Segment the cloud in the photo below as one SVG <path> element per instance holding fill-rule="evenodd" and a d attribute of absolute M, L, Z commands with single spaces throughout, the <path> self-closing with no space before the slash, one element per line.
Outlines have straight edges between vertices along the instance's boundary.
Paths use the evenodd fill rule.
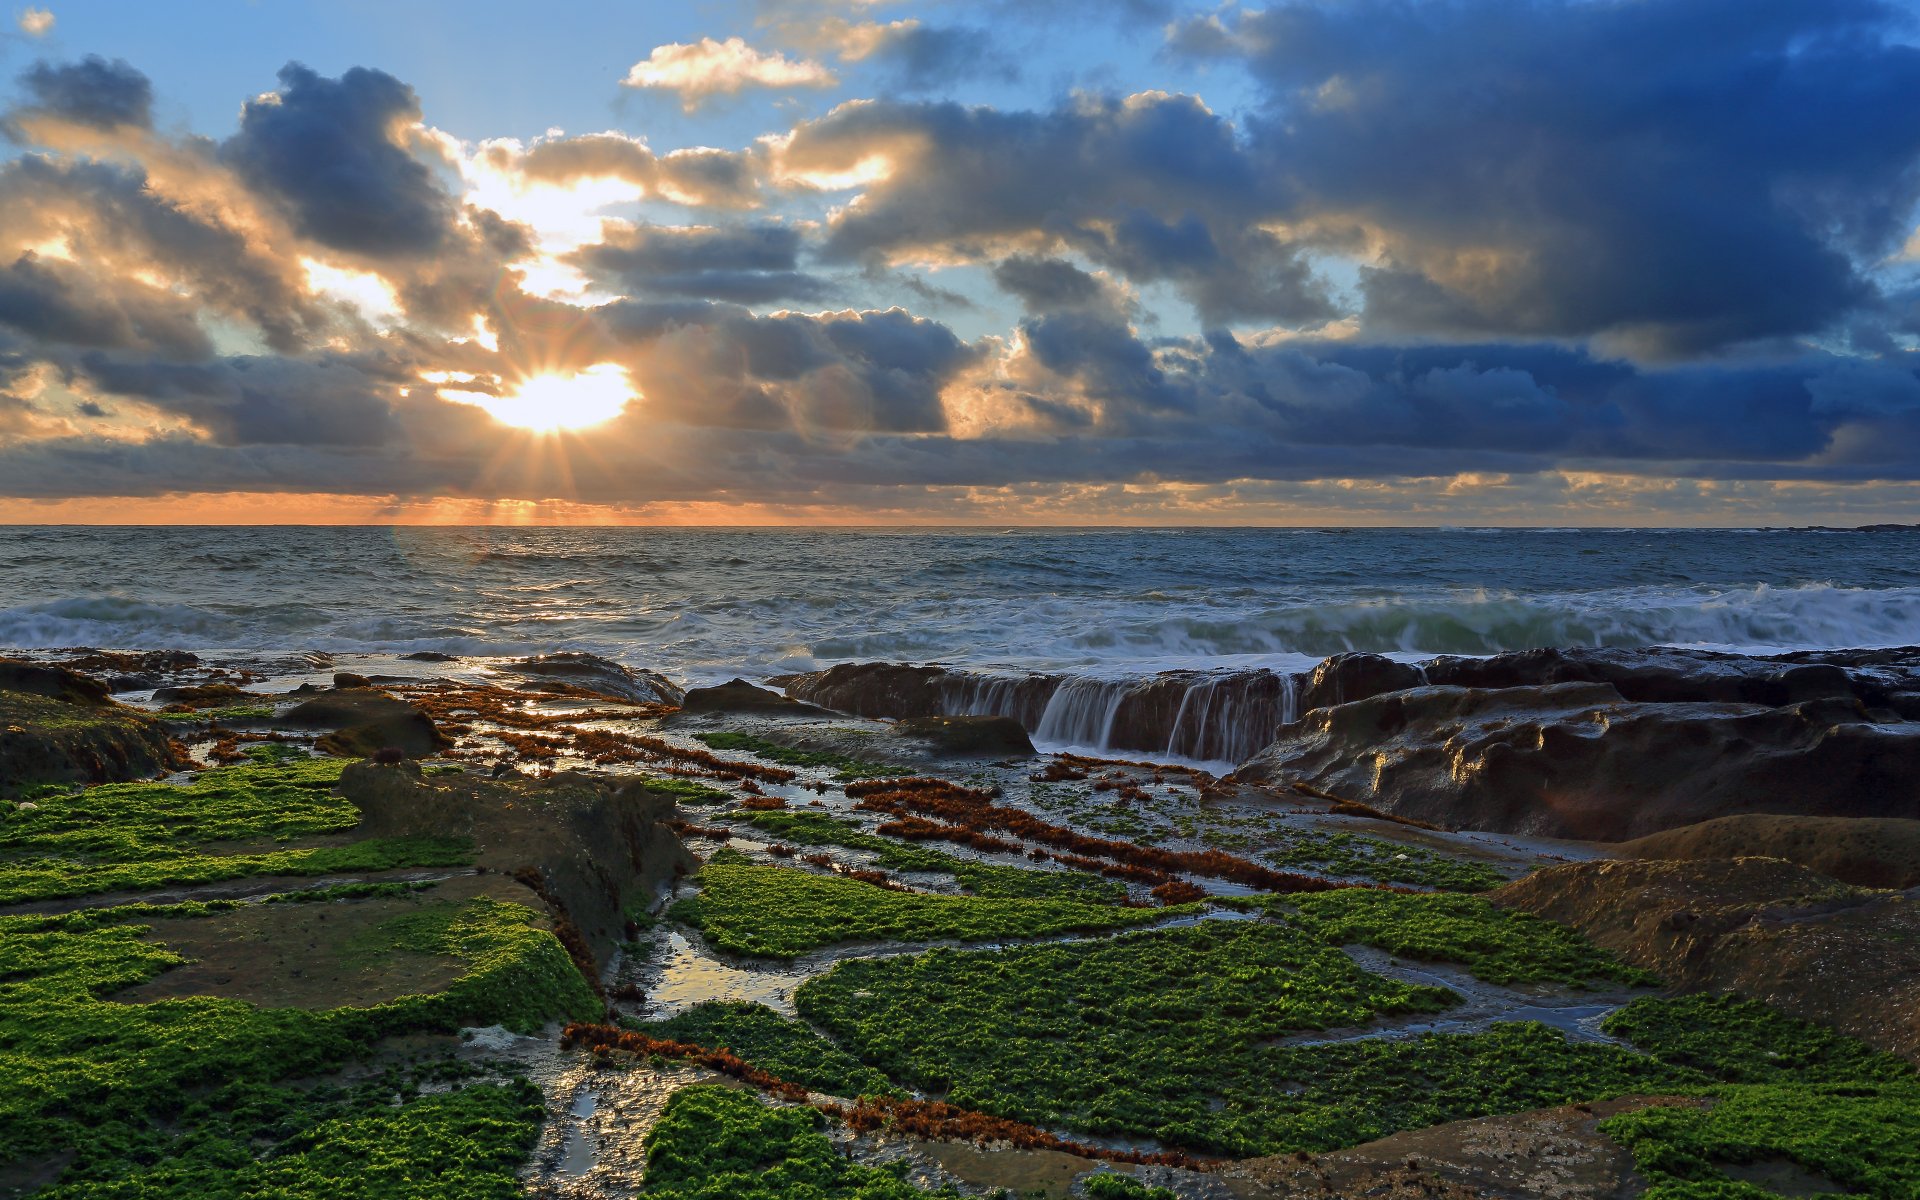
<path fill-rule="evenodd" d="M 1634 354 L 1676 358 L 1754 340 L 1816 333 L 1875 297 L 1870 265 L 1898 248 L 1920 196 L 1920 52 L 1907 42 L 1903 12 L 1877 0 L 1791 0 L 1757 7 L 1739 0 L 1515 5 L 1479 0 L 1423 5 L 1371 0 L 1332 5 L 1287 0 L 1260 11 L 1228 10 L 1177 26 L 1169 45 L 1175 54 L 1243 61 L 1268 98 L 1247 125 L 1246 153 L 1285 172 L 1288 186 L 1273 216 L 1364 248 L 1370 259 L 1361 281 L 1367 325 L 1382 335 L 1598 338 Z"/>
<path fill-rule="evenodd" d="M 257 330 L 265 344 L 282 352 L 294 352 L 326 324 L 326 316 L 307 299 L 299 265 L 268 250 L 272 241 L 247 208 L 248 194 L 225 177 L 219 167 L 189 153 L 168 170 L 181 172 L 180 187 L 202 199 L 185 204 L 142 166 L 25 154 L 0 166 L 0 210 L 8 213 L 0 247 L 15 259 L 32 250 L 42 270 L 60 272 L 64 290 L 85 289 L 95 298 L 86 303 L 115 304 L 105 298 L 121 290 L 140 297 L 163 285 L 172 293 L 166 304 L 240 322 Z"/>
<path fill-rule="evenodd" d="M 990 77 L 1009 82 L 1018 78 L 1019 73 L 1013 61 L 1002 53 L 987 30 L 957 26 L 929 26 L 912 17 L 885 23 L 875 22 L 851 23 L 833 31 L 832 39 L 842 62 L 875 64 L 886 69 L 886 87 L 901 93 L 926 92 L 966 78 Z"/>
<path fill-rule="evenodd" d="M 823 280 L 795 269 L 801 240 L 798 229 L 769 223 L 726 228 L 609 225 L 604 240 L 567 255 L 567 261 L 581 268 L 591 278 L 628 295 L 705 298 L 753 305 L 778 300 L 818 300 L 831 290 Z"/>
<path fill-rule="evenodd" d="M 49 10 L 30 6 L 22 10 L 17 18 L 17 26 L 25 35 L 35 38 L 43 37 L 53 29 L 56 20 L 55 15 Z"/>
<path fill-rule="evenodd" d="M 295 62 L 279 71 L 281 90 L 248 102 L 242 110 L 240 130 L 221 147 L 221 158 L 254 188 L 284 205 L 300 233 L 330 248 L 375 257 L 429 255 L 446 241 L 457 206 L 426 165 L 410 152 L 404 135 L 420 121 L 420 104 L 412 89 L 384 72 L 355 67 L 337 79 L 326 78 Z"/>
<path fill-rule="evenodd" d="M 150 351 L 175 359 L 197 359 L 212 353 L 211 342 L 197 322 L 197 306 L 167 290 L 132 281 L 103 282 L 60 260 L 43 260 L 30 251 L 0 270 L 0 323 L 38 341 L 77 347 L 108 347 Z"/>
<path fill-rule="evenodd" d="M 614 131 L 536 141 L 529 148 L 512 141 L 489 142 L 482 153 L 496 170 L 513 172 L 531 183 L 566 185 L 584 180 L 605 179 L 622 180 L 643 189 L 647 196 L 692 206 L 731 209 L 751 208 L 760 204 L 763 168 L 758 153 L 705 147 L 683 148 L 658 156 L 644 140 Z"/>
<path fill-rule="evenodd" d="M 855 203 L 834 214 L 822 254 L 829 261 L 978 258 L 1013 252 L 1075 251 L 1139 283 L 1168 282 L 1191 302 L 1203 323 L 1211 326 L 1253 320 L 1313 325 L 1340 314 L 1296 244 L 1258 226 L 1283 203 L 1283 172 L 1246 154 L 1232 126 L 1194 97 L 1142 92 L 1126 98 L 1081 97 L 1068 107 L 1045 112 L 1011 112 L 945 103 L 857 102 L 799 126 L 779 154 L 780 167 L 792 175 L 831 177 L 879 161 L 886 167 Z"/>
<path fill-rule="evenodd" d="M 1920 193 L 1920 105 L 1903 106 L 1912 62 L 1887 12 L 1859 0 L 1763 7 L 1735 31 L 1724 0 L 1506 7 L 1470 0 L 1415 6 L 1352 0 L 1217 14 L 1174 30 L 1172 53 L 1244 65 L 1258 101 L 1229 113 L 1178 93 L 1077 94 L 1031 111 L 897 98 L 863 99 L 730 147 L 655 148 L 635 130 L 466 143 L 426 126 L 411 87 L 368 67 L 327 78 L 292 64 L 224 141 L 152 128 L 153 90 L 131 65 L 94 59 L 30 68 L 10 126 L 24 144 L 0 172 L 0 496 L 242 492 L 755 506 L 1017 516 L 1318 511 L 1445 514 L 1451 497 L 1506 512 L 1616 512 L 1604 490 L 1690 514 L 1791 502 L 1793 486 L 1844 512 L 1842 485 L 1920 480 L 1920 298 L 1886 254 L 1906 241 Z M 632 381 L 635 401 L 589 433 L 540 441 L 453 397 L 603 365 Z M 907 61 L 920 24 L 871 22 L 846 54 L 875 80 Z"/>
<path fill-rule="evenodd" d="M 634 64 L 621 84 L 629 88 L 670 90 L 679 94 L 684 109 L 690 113 L 715 96 L 734 96 L 749 87 L 778 89 L 834 87 L 839 83 L 836 74 L 818 62 L 790 59 L 781 53 L 757 51 L 738 36 L 719 41 L 709 37 L 692 44 L 674 43 L 654 47 L 648 58 Z"/>
<path fill-rule="evenodd" d="M 41 60 L 21 76 L 21 81 L 36 101 L 30 113 L 59 118 L 105 130 L 121 126 L 150 128 L 153 91 L 149 78 L 123 60 L 90 55 L 76 63 L 53 65 Z"/>

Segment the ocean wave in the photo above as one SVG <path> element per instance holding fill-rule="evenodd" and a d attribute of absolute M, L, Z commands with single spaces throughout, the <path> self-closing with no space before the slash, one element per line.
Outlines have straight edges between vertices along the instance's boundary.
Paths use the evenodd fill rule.
<path fill-rule="evenodd" d="M 0 610 L 0 645 L 33 648 L 86 645 L 120 647 L 192 647 L 217 645 L 242 634 L 243 626 L 221 613 L 185 604 L 161 603 L 111 596 L 70 598 Z"/>
<path fill-rule="evenodd" d="M 1752 653 L 1843 647 L 1881 647 L 1920 644 L 1920 588 L 1867 589 L 1811 584 L 1794 587 L 1756 586 L 1730 589 L 1638 589 L 1586 595 L 1531 597 L 1480 592 L 1441 598 L 1379 598 L 1271 608 L 1231 618 L 1205 613 L 1152 618 L 1079 634 L 1076 641 L 1090 650 L 1112 652 L 1123 648 L 1187 658 L 1281 654 L 1320 656 L 1356 651 L 1413 655 L 1485 655 L 1545 646 L 1680 646 L 1729 649 Z"/>

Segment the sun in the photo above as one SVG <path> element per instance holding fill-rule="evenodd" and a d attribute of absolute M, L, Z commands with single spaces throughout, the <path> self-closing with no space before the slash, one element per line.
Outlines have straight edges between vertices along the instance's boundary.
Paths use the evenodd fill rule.
<path fill-rule="evenodd" d="M 530 376 L 511 391 L 499 396 L 463 391 L 443 391 L 443 395 L 479 406 L 503 424 L 536 432 L 549 433 L 583 429 L 615 418 L 636 395 L 624 367 L 604 362 L 571 374 L 547 373 Z"/>

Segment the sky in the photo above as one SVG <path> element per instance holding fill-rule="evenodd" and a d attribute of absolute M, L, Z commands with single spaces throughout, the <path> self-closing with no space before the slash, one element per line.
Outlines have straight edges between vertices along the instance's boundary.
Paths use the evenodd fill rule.
<path fill-rule="evenodd" d="M 765 524 L 1850 524 L 1920 520 L 1920 29 L 1911 5 L 1850 0 L 1283 0 L 1263 6 L 1147 0 L 769 0 L 680 4 L 371 0 L 50 1 L 6 10 L 0 48 L 0 521 Z"/>

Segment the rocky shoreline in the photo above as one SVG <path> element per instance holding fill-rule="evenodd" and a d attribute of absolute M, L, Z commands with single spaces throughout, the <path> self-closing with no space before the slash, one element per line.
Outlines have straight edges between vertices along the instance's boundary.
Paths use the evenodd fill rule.
<path fill-rule="evenodd" d="M 586 654 L 525 659 L 51 651 L 0 661 L 0 956 L 18 994 L 1 993 L 0 1063 L 47 1078 L 41 1092 L 0 1090 L 0 1195 L 83 1196 L 88 1178 L 172 1196 L 326 1176 L 328 1145 L 252 1116 L 292 1104 L 315 1122 L 404 1119 L 378 1151 L 402 1167 L 465 1146 L 446 1195 L 771 1196 L 803 1174 L 826 1196 L 1316 1197 L 1347 1194 L 1611 1197 L 1692 1184 L 1662 1171 L 1675 1143 L 1705 1145 L 1701 1180 L 1735 1169 L 1714 1105 L 1750 1106 L 1744 1137 L 1798 1170 L 1755 1183 L 1884 1194 L 1852 1145 L 1808 1140 L 1791 1115 L 1816 1102 L 1893 1141 L 1920 1102 L 1920 929 L 1920 650 L 1747 657 L 1686 651 L 1553 650 L 1419 663 L 1337 654 L 1309 673 L 1177 673 L 1123 684 L 882 663 L 696 688 Z M 232 1076 L 185 1132 L 154 1108 L 214 1061 Z M 216 1036 L 207 997 L 241 1002 L 218 1019 L 281 1029 L 270 1053 Z M 98 1027 L 126 1038 L 210 1049 L 97 1058 Z M 246 1131 L 254 1148 L 217 1161 L 196 1148 L 212 1129 Z M 1099 721 L 1106 754 L 1061 751 L 1063 727 Z M 1483 1149 L 1492 1138 L 1543 1158 L 1527 1172 Z M 153 1154 L 183 1154 L 200 1176 L 153 1174 Z M 105 1101 L 80 1083 L 104 1071 L 124 1078 Z M 58 994 L 72 1024 L 29 1017 Z M 75 1113 L 112 1136 L 78 1140 Z M 469 1104 L 501 1117 L 459 1126 Z"/>

